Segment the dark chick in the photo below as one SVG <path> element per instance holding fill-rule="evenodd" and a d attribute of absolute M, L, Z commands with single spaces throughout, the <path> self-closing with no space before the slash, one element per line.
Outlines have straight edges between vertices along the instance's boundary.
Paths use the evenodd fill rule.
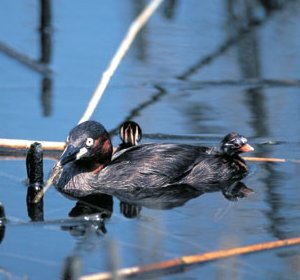
<path fill-rule="evenodd" d="M 142 136 L 142 131 L 140 127 L 136 122 L 132 121 L 127 121 L 122 124 L 119 129 L 119 135 L 122 142 L 121 143 L 117 148 L 115 152 L 117 152 L 121 150 L 126 149 L 130 147 L 138 145 L 141 140 Z"/>

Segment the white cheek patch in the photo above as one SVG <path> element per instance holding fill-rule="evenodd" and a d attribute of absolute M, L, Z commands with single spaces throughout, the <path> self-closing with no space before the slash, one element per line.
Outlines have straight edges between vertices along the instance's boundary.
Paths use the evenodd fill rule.
<path fill-rule="evenodd" d="M 78 160 L 84 155 L 88 152 L 87 148 L 83 147 L 85 148 L 81 148 L 77 154 L 76 156 L 76 160 Z"/>

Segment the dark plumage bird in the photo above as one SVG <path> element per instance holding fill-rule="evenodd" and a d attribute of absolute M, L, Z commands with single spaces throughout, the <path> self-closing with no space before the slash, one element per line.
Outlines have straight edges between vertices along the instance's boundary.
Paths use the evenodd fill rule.
<path fill-rule="evenodd" d="M 122 142 L 121 143 L 118 147 L 115 152 L 117 152 L 121 150 L 126 149 L 130 147 L 138 145 L 141 140 L 142 136 L 142 131 L 140 127 L 136 122 L 132 121 L 126 121 L 120 126 L 119 131 L 119 135 Z"/>
<path fill-rule="evenodd" d="M 120 151 L 112 160 L 112 146 L 109 135 L 105 129 L 100 123 L 93 121 L 86 121 L 72 129 L 67 140 L 67 146 L 55 168 L 60 171 L 54 178 L 54 184 L 59 191 L 75 197 L 88 195 L 97 192 L 102 192 L 115 195 L 129 193 L 153 192 L 157 189 L 183 184 L 202 190 L 216 184 L 227 183 L 232 180 L 239 180 L 247 175 L 248 169 L 243 159 L 238 155 L 243 152 L 253 151 L 246 138 L 236 133 L 230 133 L 222 140 L 220 149 L 182 144 L 147 144 L 139 145 Z"/>

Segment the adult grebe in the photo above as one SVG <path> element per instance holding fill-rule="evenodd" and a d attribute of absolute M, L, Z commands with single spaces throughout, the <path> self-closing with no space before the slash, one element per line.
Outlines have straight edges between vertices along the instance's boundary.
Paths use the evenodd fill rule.
<path fill-rule="evenodd" d="M 248 172 L 247 164 L 238 154 L 255 150 L 247 142 L 246 138 L 236 133 L 230 133 L 222 140 L 220 150 L 205 147 L 183 144 L 148 144 L 138 145 L 124 150 L 112 159 L 112 146 L 109 135 L 105 129 L 100 123 L 93 121 L 86 121 L 72 129 L 67 140 L 67 146 L 55 168 L 60 170 L 54 178 L 53 183 L 59 191 L 75 197 L 88 195 L 97 192 L 102 192 L 110 194 L 117 194 L 123 192 L 138 192 L 153 190 L 176 184 L 185 184 L 200 190 L 205 186 L 225 183 L 232 180 L 239 180 L 246 176 Z"/>

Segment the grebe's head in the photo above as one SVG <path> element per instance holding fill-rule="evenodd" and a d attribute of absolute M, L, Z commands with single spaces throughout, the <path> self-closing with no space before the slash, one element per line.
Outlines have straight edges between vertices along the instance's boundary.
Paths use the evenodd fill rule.
<path fill-rule="evenodd" d="M 245 137 L 234 132 L 230 133 L 224 137 L 221 143 L 221 150 L 225 153 L 231 156 L 246 152 L 254 151 L 254 148 L 247 143 L 247 139 Z"/>
<path fill-rule="evenodd" d="M 100 123 L 93 121 L 87 121 L 78 125 L 71 130 L 67 139 L 66 145 L 67 145 L 63 153 L 60 158 L 59 163 L 62 166 L 68 163 L 73 161 L 80 162 L 87 162 L 97 164 L 107 164 L 111 160 L 112 152 L 112 146 L 110 138 L 108 133 L 105 129 Z"/>

